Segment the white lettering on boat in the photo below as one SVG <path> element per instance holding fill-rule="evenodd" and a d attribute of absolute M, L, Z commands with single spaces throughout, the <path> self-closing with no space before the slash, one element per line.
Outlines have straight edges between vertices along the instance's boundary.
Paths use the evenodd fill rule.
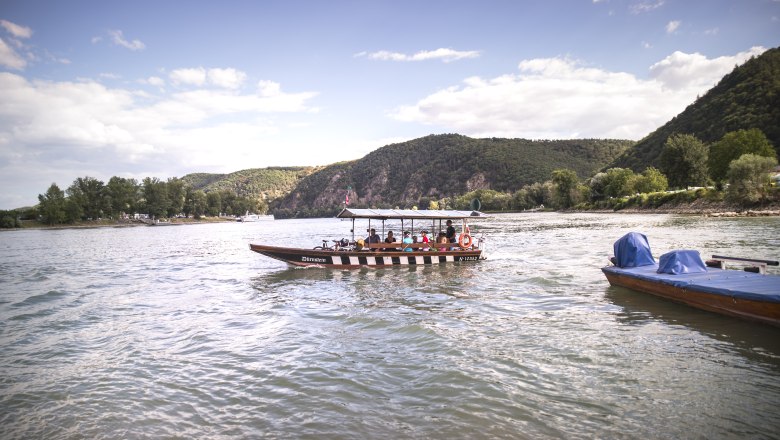
<path fill-rule="evenodd" d="M 326 263 L 327 260 L 324 258 L 319 258 L 303 256 L 301 258 L 302 263 L 303 262 L 307 262 L 322 263 Z"/>

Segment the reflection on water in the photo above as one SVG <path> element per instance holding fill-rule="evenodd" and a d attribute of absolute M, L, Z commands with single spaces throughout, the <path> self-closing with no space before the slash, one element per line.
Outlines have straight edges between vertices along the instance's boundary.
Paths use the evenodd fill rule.
<path fill-rule="evenodd" d="M 738 350 L 740 355 L 758 360 L 768 357 L 773 361 L 780 361 L 780 339 L 776 338 L 778 331 L 771 327 L 727 316 L 723 316 L 666 300 L 652 295 L 644 295 L 622 287 L 608 286 L 604 298 L 622 309 L 615 317 L 621 324 L 641 326 L 651 324 L 660 321 L 671 326 L 679 326 L 725 343 L 724 346 Z"/>
<path fill-rule="evenodd" d="M 0 270 L 0 438 L 133 438 L 164 437 L 225 438 L 688 438 L 694 432 L 706 438 L 773 437 L 779 429 L 780 329 L 717 315 L 609 285 L 598 268 L 606 264 L 615 240 L 630 230 L 646 233 L 656 256 L 675 248 L 693 248 L 709 254 L 778 258 L 780 218 L 717 219 L 692 216 L 534 213 L 501 215 L 475 221 L 471 231 L 487 236 L 488 260 L 475 263 L 363 269 L 348 271 L 293 268 L 248 251 L 249 242 L 314 247 L 324 238 L 350 237 L 351 222 L 327 219 L 221 224 L 183 227 L 11 232 L 0 234 L 0 250 L 8 257 Z"/>

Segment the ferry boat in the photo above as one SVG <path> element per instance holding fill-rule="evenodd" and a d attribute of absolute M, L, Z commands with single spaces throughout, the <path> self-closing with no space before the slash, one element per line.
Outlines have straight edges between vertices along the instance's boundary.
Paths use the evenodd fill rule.
<path fill-rule="evenodd" d="M 615 256 L 611 258 L 611 265 L 601 269 L 610 284 L 657 296 L 705 310 L 780 327 L 780 276 L 766 273 L 767 265 L 778 266 L 778 261 L 730 257 L 713 255 L 712 260 L 702 261 L 699 252 L 694 250 L 675 250 L 660 256 L 657 264 L 652 255 L 646 236 L 632 231 L 614 243 Z M 740 270 L 727 269 L 726 264 L 747 266 Z"/>
<path fill-rule="evenodd" d="M 250 250 L 287 263 L 292 266 L 312 266 L 342 269 L 353 269 L 363 267 L 384 267 L 396 265 L 428 265 L 458 262 L 474 262 L 484 259 L 484 237 L 474 238 L 467 223 L 470 219 L 489 217 L 483 213 L 478 211 L 438 210 L 350 209 L 345 207 L 336 217 L 342 219 L 352 219 L 352 239 L 331 240 L 331 246 L 328 240 L 323 240 L 323 245 L 311 249 L 282 247 L 257 244 L 250 244 Z M 401 231 L 408 232 L 410 236 L 426 231 L 443 231 L 447 228 L 446 221 L 452 222 L 456 233 L 455 241 L 436 242 L 433 236 L 428 243 L 403 243 L 403 236 L 399 236 L 399 241 L 390 243 L 385 242 L 387 221 L 400 221 Z M 362 238 L 355 238 L 355 220 L 366 220 L 368 224 L 367 230 L 375 229 L 380 238 L 378 243 L 369 243 Z M 460 222 L 459 231 L 454 227 L 454 222 Z"/>

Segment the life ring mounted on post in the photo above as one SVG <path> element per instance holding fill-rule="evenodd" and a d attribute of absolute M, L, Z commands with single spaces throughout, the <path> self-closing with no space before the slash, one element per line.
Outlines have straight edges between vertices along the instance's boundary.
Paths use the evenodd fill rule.
<path fill-rule="evenodd" d="M 473 245 L 473 240 L 469 233 L 467 232 L 460 235 L 459 238 L 458 243 L 461 248 L 469 248 Z"/>

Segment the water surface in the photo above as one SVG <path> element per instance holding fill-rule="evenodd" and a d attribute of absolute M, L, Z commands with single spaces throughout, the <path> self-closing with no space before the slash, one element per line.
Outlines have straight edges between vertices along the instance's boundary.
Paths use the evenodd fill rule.
<path fill-rule="evenodd" d="M 609 285 L 601 273 L 616 239 L 630 230 L 647 233 L 655 256 L 675 248 L 699 249 L 706 258 L 713 254 L 778 259 L 780 218 L 711 218 L 667 215 L 551 214 L 501 214 L 471 227 L 488 238 L 488 260 L 476 263 L 357 270 L 295 269 L 248 251 L 248 242 L 313 247 L 323 239 L 349 237 L 350 222 L 328 219 L 154 227 L 15 231 L 0 233 L 0 378 L 0 438 L 447 438 L 774 438 L 780 430 L 780 329 L 705 312 Z"/>

